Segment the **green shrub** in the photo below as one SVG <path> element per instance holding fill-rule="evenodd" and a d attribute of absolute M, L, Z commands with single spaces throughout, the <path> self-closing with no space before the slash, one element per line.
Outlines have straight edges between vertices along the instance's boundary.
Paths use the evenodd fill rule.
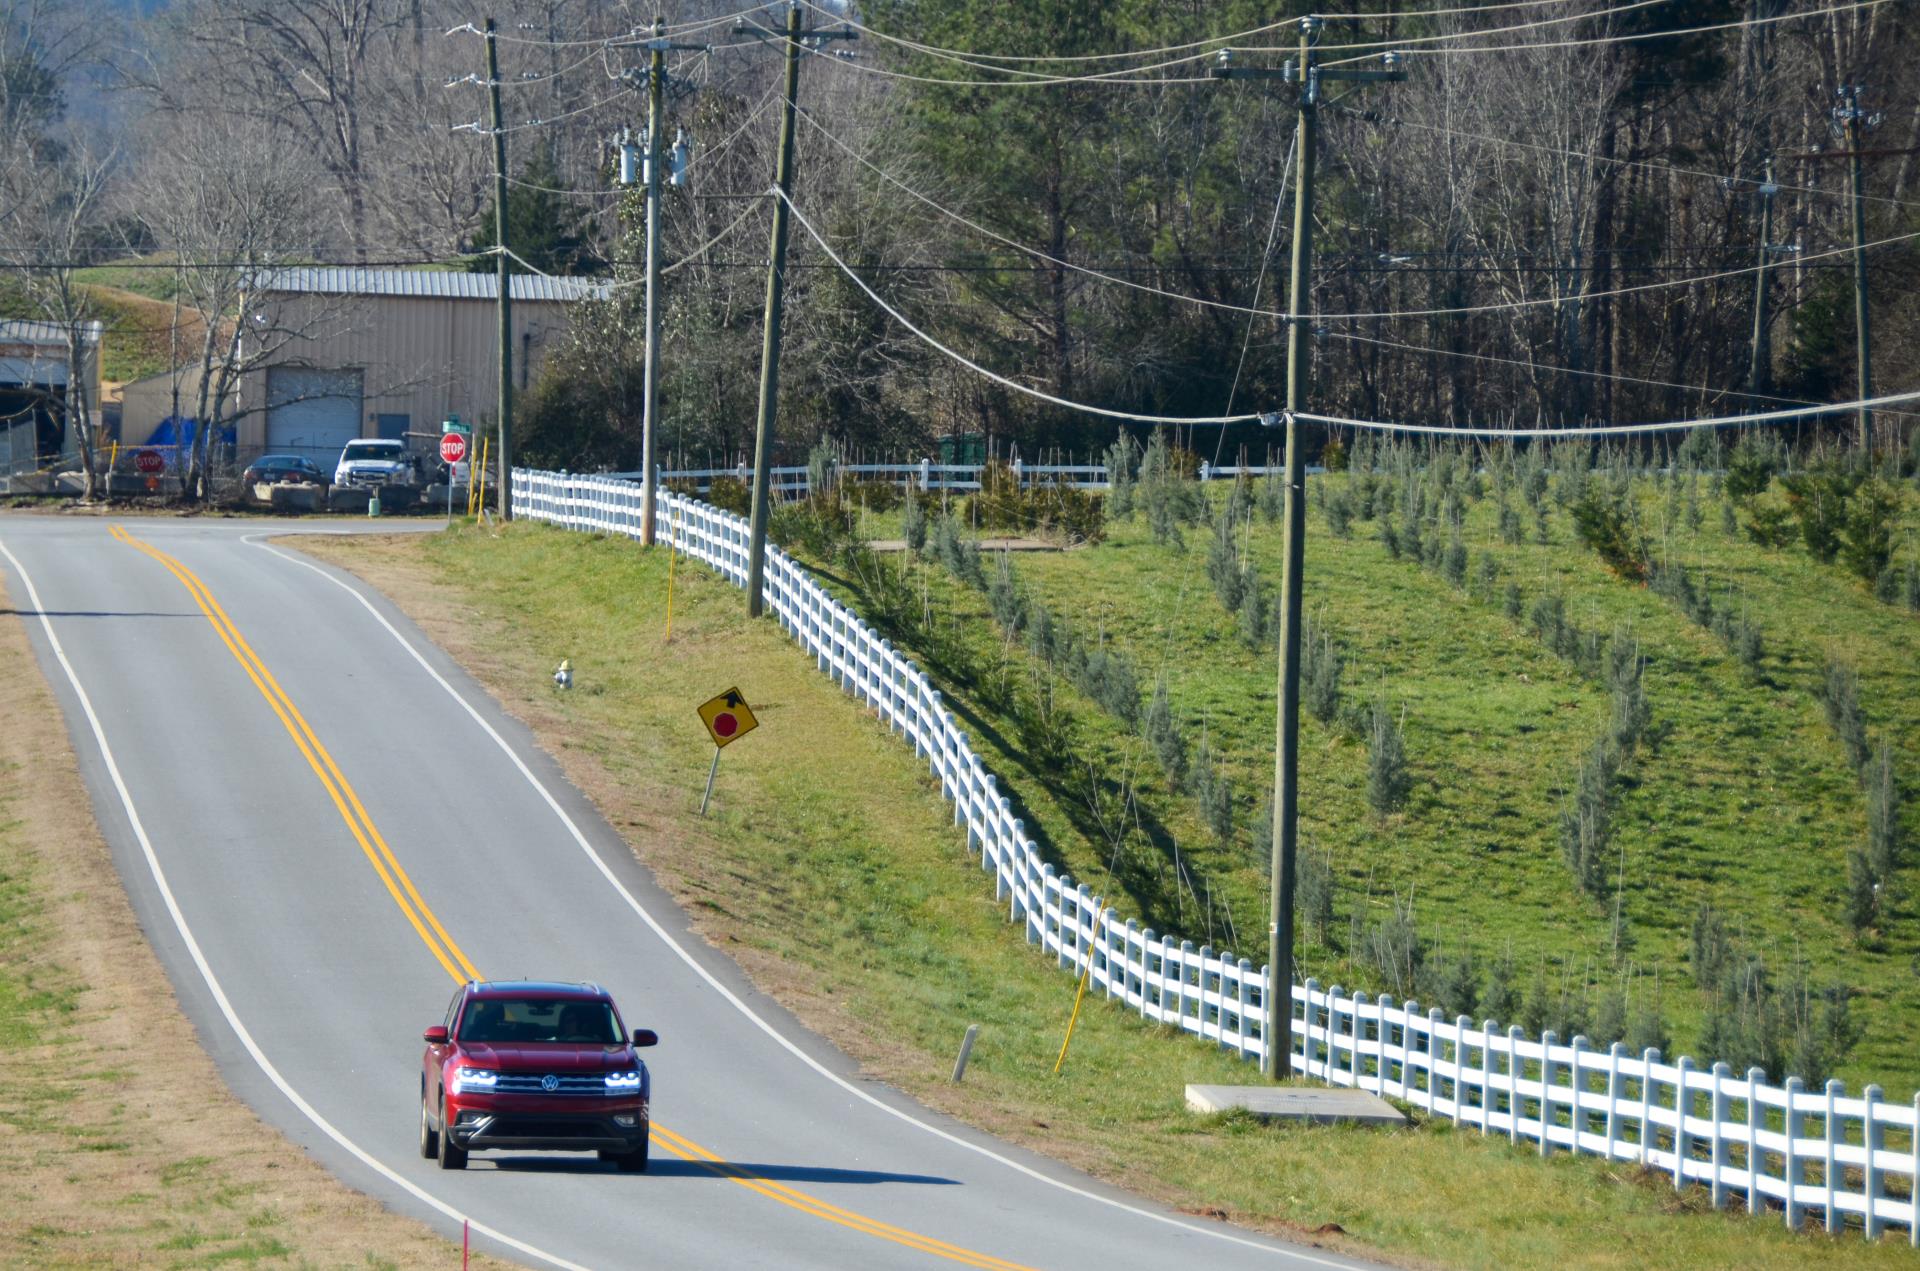
<path fill-rule="evenodd" d="M 1648 570 L 1646 550 L 1629 497 L 1623 494 L 1590 490 L 1571 509 L 1576 535 L 1583 544 L 1595 552 L 1616 576 L 1631 581 L 1644 581 Z"/>
<path fill-rule="evenodd" d="M 1839 553 L 1842 563 L 1859 578 L 1873 584 L 1887 570 L 1893 554 L 1893 537 L 1900 510 L 1899 501 L 1892 491 L 1878 480 L 1868 480 L 1857 488 L 1848 508 L 1844 524 L 1839 531 L 1841 542 Z"/>
<path fill-rule="evenodd" d="M 1343 657 L 1331 634 L 1313 614 L 1306 615 L 1301 636 L 1301 701 L 1312 716 L 1324 724 L 1332 725 L 1339 715 Z"/>
<path fill-rule="evenodd" d="M 736 478 L 728 476 L 715 476 L 711 481 L 705 500 L 717 508 L 743 516 L 751 514 L 751 494 L 747 484 Z"/>

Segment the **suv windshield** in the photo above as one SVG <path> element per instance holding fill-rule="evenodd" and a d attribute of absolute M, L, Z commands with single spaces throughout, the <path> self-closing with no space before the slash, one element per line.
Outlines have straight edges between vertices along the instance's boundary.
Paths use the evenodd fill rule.
<path fill-rule="evenodd" d="M 403 446 L 397 442 L 384 442 L 361 445 L 356 443 L 348 446 L 343 458 L 350 461 L 359 460 L 398 462 L 403 458 Z"/>
<path fill-rule="evenodd" d="M 482 998 L 472 1002 L 461 1020 L 459 1035 L 461 1041 L 500 1043 L 545 1042 L 618 1046 L 622 1040 L 610 1003 L 578 1000 Z"/>

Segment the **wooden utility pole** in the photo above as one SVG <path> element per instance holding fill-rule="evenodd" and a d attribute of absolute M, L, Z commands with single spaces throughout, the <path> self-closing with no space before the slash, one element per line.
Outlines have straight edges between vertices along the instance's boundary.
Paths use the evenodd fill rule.
<path fill-rule="evenodd" d="M 1868 302 L 1861 150 L 1863 127 L 1866 121 L 1859 100 L 1861 85 L 1851 84 L 1841 89 L 1843 105 L 1833 113 L 1844 133 L 1848 148 L 1857 342 L 1856 347 L 1856 398 L 1863 401 L 1872 397 L 1870 316 Z M 1858 413 L 1858 439 L 1863 456 L 1871 456 L 1873 441 L 1873 418 L 1870 410 L 1863 406 Z"/>
<path fill-rule="evenodd" d="M 666 46 L 664 17 L 656 16 L 651 40 L 648 71 L 648 111 L 645 167 L 646 203 L 645 343 L 643 376 L 642 499 L 641 540 L 646 547 L 655 543 L 656 477 L 657 356 L 659 325 L 656 290 L 660 261 L 661 144 Z"/>
<path fill-rule="evenodd" d="M 769 518 L 770 469 L 777 400 L 783 290 L 789 218 L 787 199 L 791 186 L 799 65 L 803 40 L 856 39 L 853 31 L 804 32 L 802 6 L 797 0 L 788 7 L 785 40 L 784 97 L 775 182 L 779 194 L 774 204 L 763 336 L 763 358 L 757 416 L 746 593 L 749 617 L 762 614 L 765 545 Z M 741 25 L 734 29 L 738 34 L 767 34 L 762 27 Z"/>
<path fill-rule="evenodd" d="M 1774 246 L 1771 242 L 1773 221 L 1773 199 L 1779 188 L 1773 178 L 1773 161 L 1770 156 L 1765 162 L 1764 179 L 1758 189 L 1762 202 L 1761 224 L 1747 386 L 1748 392 L 1760 396 L 1768 395 L 1770 388 L 1771 352 L 1770 348 L 1768 270 Z"/>
<path fill-rule="evenodd" d="M 1405 79 L 1395 54 L 1384 55 L 1385 70 L 1314 67 L 1311 48 L 1318 38 L 1319 18 L 1300 19 L 1298 59 L 1280 69 L 1234 67 L 1230 53 L 1224 50 L 1212 74 L 1217 78 L 1280 79 L 1297 85 L 1295 201 L 1288 310 L 1288 373 L 1286 394 L 1285 505 L 1273 811 L 1268 976 L 1264 1010 L 1262 1073 L 1273 1080 L 1290 1074 L 1297 819 L 1298 731 L 1303 555 L 1305 527 L 1304 448 L 1296 412 L 1304 410 L 1310 355 L 1310 285 L 1313 184 L 1320 79 L 1372 81 Z"/>
<path fill-rule="evenodd" d="M 486 69 L 490 105 L 495 174 L 496 220 L 496 259 L 498 338 L 497 422 L 498 431 L 496 488 L 501 520 L 511 520 L 512 355 L 510 273 L 508 251 L 508 209 L 506 135 L 502 115 L 495 21 L 489 17 L 485 25 Z"/>

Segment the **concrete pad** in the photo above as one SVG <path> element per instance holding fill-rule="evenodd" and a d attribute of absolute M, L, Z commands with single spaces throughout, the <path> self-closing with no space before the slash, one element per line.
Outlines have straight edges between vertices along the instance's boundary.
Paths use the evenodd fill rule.
<path fill-rule="evenodd" d="M 1364 1091 L 1325 1087 L 1263 1086 L 1233 1086 L 1190 1084 L 1186 1086 L 1186 1105 L 1192 1112 L 1211 1113 L 1240 1109 L 1261 1120 L 1297 1121 L 1324 1124 L 1340 1122 L 1391 1126 L 1406 1125 L 1407 1119 L 1387 1101 Z"/>

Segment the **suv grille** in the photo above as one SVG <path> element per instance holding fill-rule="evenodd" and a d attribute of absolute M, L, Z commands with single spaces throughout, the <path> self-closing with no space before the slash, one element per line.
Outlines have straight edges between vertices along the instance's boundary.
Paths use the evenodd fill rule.
<path fill-rule="evenodd" d="M 546 1074 L 501 1072 L 494 1088 L 494 1093 L 511 1093 L 565 1095 L 602 1095 L 607 1093 L 604 1075 L 600 1073 L 584 1074 Z M 543 1083 L 550 1078 L 556 1083 L 556 1088 L 548 1090 Z"/>

